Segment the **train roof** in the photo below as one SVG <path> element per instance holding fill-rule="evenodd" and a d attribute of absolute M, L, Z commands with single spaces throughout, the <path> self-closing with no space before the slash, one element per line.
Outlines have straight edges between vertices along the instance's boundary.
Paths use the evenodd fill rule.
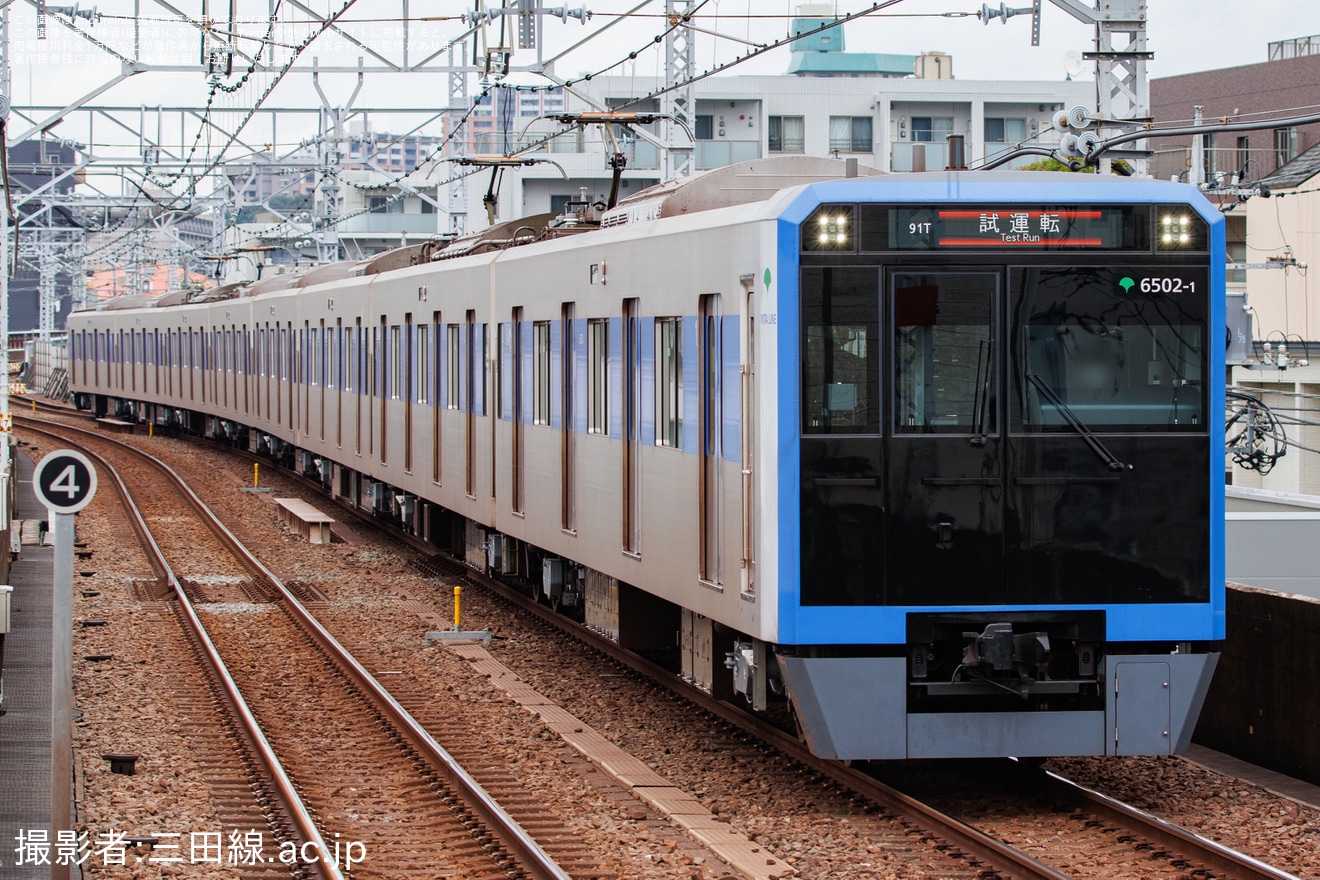
<path fill-rule="evenodd" d="M 599 223 L 603 228 L 765 201 L 784 190 L 812 183 L 878 175 L 884 172 L 847 160 L 802 156 L 780 156 L 740 163 L 661 183 L 643 190 L 624 200 L 603 215 Z"/>

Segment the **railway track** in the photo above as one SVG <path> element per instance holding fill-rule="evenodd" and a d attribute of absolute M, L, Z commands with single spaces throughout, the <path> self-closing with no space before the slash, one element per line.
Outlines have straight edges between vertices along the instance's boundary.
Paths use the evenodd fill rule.
<path fill-rule="evenodd" d="M 81 446 L 112 472 L 159 576 L 172 589 L 191 636 L 229 699 L 230 716 L 245 740 L 255 745 L 262 788 L 276 790 L 279 799 L 268 822 L 278 842 L 291 839 L 305 858 L 300 870 L 329 878 L 348 876 L 337 867 L 353 855 L 359 863 L 352 877 L 568 878 L 567 874 L 536 842 L 308 612 L 291 592 L 235 539 L 185 484 L 160 462 L 131 447 L 67 426 L 26 428 Z M 186 566 L 223 567 L 221 576 L 208 575 L 205 603 L 191 601 L 185 583 L 170 567 L 168 546 Z M 131 472 L 139 495 L 152 498 L 148 512 L 138 511 L 111 458 Z M 197 548 L 213 541 L 224 547 L 231 559 L 218 563 L 214 546 Z M 279 830 L 278 814 L 291 817 L 292 832 Z M 251 574 L 251 582 L 230 572 L 236 570 Z M 169 489 L 161 491 L 161 476 L 168 477 Z M 285 772 L 275 755 L 292 764 Z"/>
<path fill-rule="evenodd" d="M 435 557 L 418 565 L 424 572 L 437 576 L 461 576 L 483 586 L 543 622 L 591 645 L 614 661 L 679 694 L 713 714 L 784 753 L 828 779 L 872 801 L 936 845 L 978 867 L 983 875 L 1031 878 L 1145 876 L 1154 860 L 1192 877 L 1232 878 L 1236 880 L 1298 880 L 1294 875 L 1055 774 L 1008 766 L 1008 772 L 1028 790 L 1055 802 L 1037 828 L 1060 841 L 1057 849 L 1068 854 L 1057 861 L 1070 866 L 1071 873 L 1046 863 L 1026 852 L 1025 847 L 1039 848 L 1030 834 L 1018 834 L 1026 846 L 1019 849 L 995 833 L 981 830 L 977 822 L 959 820 L 947 812 L 880 780 L 866 767 L 854 768 L 815 757 L 794 735 L 717 699 L 664 669 L 617 647 L 613 642 L 565 618 L 531 598 L 448 557 Z M 363 519 L 364 525 L 424 553 L 427 549 L 407 536 L 390 534 L 375 521 Z M 1071 867 L 1087 860 L 1088 853 L 1097 855 L 1097 867 Z M 1112 873 L 1119 862 L 1126 863 L 1128 874 Z M 1014 798 L 1021 814 L 1025 797 Z M 1024 771 L 1033 775 L 1029 781 L 1021 778 Z"/>
<path fill-rule="evenodd" d="M 1044 821 L 1019 842 L 1022 848 L 1040 853 L 1039 838 L 1057 839 L 1055 847 L 1071 854 L 1058 862 L 1056 852 L 1044 857 L 1055 866 L 1051 867 L 996 838 L 1015 838 L 978 819 L 969 824 L 939 814 L 928 805 L 855 769 L 816 760 L 790 736 L 706 696 L 668 673 L 614 649 L 613 643 L 571 626 L 575 638 L 585 639 L 615 660 L 673 688 L 758 740 L 769 742 L 810 769 L 829 785 L 840 785 L 879 806 L 885 814 L 895 816 L 927 849 L 939 849 L 956 857 L 965 876 L 1034 877 L 1145 877 L 1157 871 L 1170 876 L 1279 879 L 1293 876 L 1158 820 L 1112 802 L 1097 794 L 1073 788 L 1067 795 L 1052 794 L 1056 804 L 1046 811 L 1057 814 L 1052 825 Z M 487 584 L 555 628 L 565 629 L 566 620 L 499 584 Z M 460 571 L 474 580 L 483 580 L 462 566 L 436 558 L 429 573 L 451 576 Z M 400 701 L 424 713 L 427 699 L 404 691 Z M 1030 811 L 1020 796 L 1016 809 L 1019 814 Z M 412 549 L 425 553 L 427 548 L 411 543 Z M 363 520 L 378 532 L 379 522 Z M 392 541 L 404 540 L 407 536 L 389 535 Z M 982 825 L 987 832 L 978 830 L 970 825 Z"/>

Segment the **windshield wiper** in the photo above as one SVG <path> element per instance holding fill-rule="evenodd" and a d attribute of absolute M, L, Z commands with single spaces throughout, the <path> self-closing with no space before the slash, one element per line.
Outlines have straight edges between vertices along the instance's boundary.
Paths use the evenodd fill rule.
<path fill-rule="evenodd" d="M 970 441 L 971 445 L 981 447 L 986 445 L 988 436 L 990 384 L 992 380 L 993 363 L 993 340 L 982 340 L 978 351 L 977 374 L 973 407 L 974 411 L 973 436 Z M 982 377 L 982 365 L 984 361 L 985 366 L 984 381 Z"/>
<path fill-rule="evenodd" d="M 1132 465 L 1126 465 L 1117 459 L 1098 438 L 1095 434 L 1057 394 L 1035 373 L 1028 371 L 1026 377 L 1037 389 L 1041 396 L 1059 412 L 1067 422 L 1082 438 L 1087 444 L 1106 464 L 1111 471 L 1132 470 Z"/>

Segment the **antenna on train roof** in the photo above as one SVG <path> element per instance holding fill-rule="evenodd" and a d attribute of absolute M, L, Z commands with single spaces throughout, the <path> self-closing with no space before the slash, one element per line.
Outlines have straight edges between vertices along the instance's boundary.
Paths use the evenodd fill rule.
<path fill-rule="evenodd" d="M 497 203 L 498 193 L 504 170 L 508 168 L 541 164 L 550 164 L 557 168 L 565 180 L 569 179 L 567 172 L 557 163 L 551 160 L 542 158 L 529 158 L 517 156 L 496 155 L 490 156 L 459 157 L 448 160 L 460 165 L 472 167 L 488 167 L 492 169 L 490 183 L 482 202 L 486 207 L 489 225 L 494 225 L 497 215 Z"/>
<path fill-rule="evenodd" d="M 620 149 L 611 126 L 619 125 L 631 128 L 636 125 L 648 125 L 662 119 L 668 119 L 680 125 L 691 139 L 695 140 L 687 124 L 677 116 L 660 113 L 628 111 L 585 111 L 581 112 L 544 114 L 533 119 L 524 130 L 523 135 L 532 124 L 540 119 L 550 119 L 566 125 L 581 126 L 592 124 L 601 125 L 608 139 L 611 149 L 610 166 L 613 171 L 611 188 L 606 210 L 612 209 L 617 204 L 622 172 L 626 166 L 627 157 Z"/>

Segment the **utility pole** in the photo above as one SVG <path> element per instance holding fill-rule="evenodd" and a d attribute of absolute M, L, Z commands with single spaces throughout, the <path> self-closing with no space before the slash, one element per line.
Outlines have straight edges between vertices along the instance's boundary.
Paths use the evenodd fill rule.
<path fill-rule="evenodd" d="M 455 52 L 459 58 L 466 54 L 466 42 L 449 47 L 448 110 L 452 119 L 458 120 L 453 129 L 447 133 L 450 139 L 446 152 L 454 154 L 456 144 L 462 144 L 463 129 L 467 126 L 464 118 L 469 109 L 469 97 L 466 74 L 455 63 Z M 450 226 L 449 232 L 461 237 L 467 230 L 467 188 L 465 175 L 456 175 L 448 186 L 448 202 Z"/>
<path fill-rule="evenodd" d="M 666 86 L 678 86 L 665 92 L 662 97 L 661 112 L 669 118 L 663 121 L 664 158 L 663 179 L 667 180 L 689 176 L 695 168 L 695 145 L 688 134 L 694 130 L 695 116 L 695 91 L 692 79 L 695 73 L 695 47 L 694 32 L 687 27 L 677 26 L 679 21 L 692 14 L 697 6 L 695 0 L 666 0 L 666 22 L 669 28 L 665 43 L 666 67 Z"/>
<path fill-rule="evenodd" d="M 1085 136 L 1092 144 L 1107 137 L 1134 131 L 1150 121 L 1150 95 L 1146 64 L 1154 55 L 1147 49 L 1146 28 L 1148 0 L 1096 0 L 1093 7 L 1080 0 L 1049 0 L 1081 22 L 1096 26 L 1095 51 L 1082 54 L 1083 59 L 1096 62 L 1097 103 L 1095 115 L 1068 123 L 1068 127 L 1086 129 L 1095 126 L 1095 131 Z M 997 18 L 1006 23 L 1008 18 L 1029 13 L 1032 17 L 1032 46 L 1040 46 L 1042 0 L 1032 0 L 1031 7 L 1009 8 L 1002 2 L 997 11 L 984 3 L 980 17 L 985 24 Z M 1135 176 L 1147 176 L 1147 140 L 1135 141 L 1130 151 L 1107 151 L 1099 160 L 1100 173 L 1112 173 L 1112 158 L 1122 158 L 1130 164 Z"/>
<path fill-rule="evenodd" d="M 313 236 L 317 249 L 317 263 L 323 265 L 339 260 L 339 233 L 337 227 L 339 212 L 339 148 L 344 139 L 344 120 L 362 89 L 364 80 L 363 60 L 360 56 L 356 88 L 342 107 L 334 107 L 320 86 L 318 60 L 313 58 L 312 82 L 323 105 L 319 118 L 318 156 L 319 161 L 317 189 L 321 192 L 321 199 L 315 203 L 313 219 Z"/>

